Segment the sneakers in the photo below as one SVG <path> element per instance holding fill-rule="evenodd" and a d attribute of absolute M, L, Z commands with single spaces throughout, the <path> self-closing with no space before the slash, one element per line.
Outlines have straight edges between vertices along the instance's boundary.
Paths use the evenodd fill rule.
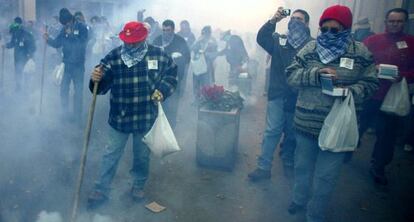
<path fill-rule="evenodd" d="M 386 174 L 381 174 L 376 171 L 378 170 L 375 170 L 375 169 L 371 167 L 370 172 L 371 176 L 372 176 L 375 183 L 380 185 L 384 185 L 384 186 L 388 184 L 388 181 L 385 175 Z"/>
<path fill-rule="evenodd" d="M 145 198 L 145 194 L 142 188 L 133 187 L 131 190 L 131 195 L 132 199 L 136 202 L 142 202 Z"/>
<path fill-rule="evenodd" d="M 103 192 L 96 190 L 89 195 L 88 200 L 87 207 L 90 211 L 91 210 L 95 209 L 103 205 L 108 199 L 108 198 Z"/>
<path fill-rule="evenodd" d="M 271 175 L 270 171 L 266 170 L 263 170 L 258 168 L 252 172 L 248 174 L 248 178 L 253 182 L 257 182 L 261 180 L 270 179 Z"/>
<path fill-rule="evenodd" d="M 289 205 L 288 210 L 289 214 L 294 215 L 299 212 L 305 209 L 304 207 L 293 202 Z"/>

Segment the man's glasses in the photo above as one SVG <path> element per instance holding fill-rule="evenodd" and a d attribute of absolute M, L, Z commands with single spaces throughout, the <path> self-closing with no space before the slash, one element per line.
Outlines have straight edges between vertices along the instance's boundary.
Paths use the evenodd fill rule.
<path fill-rule="evenodd" d="M 320 30 L 323 34 L 324 33 L 329 32 L 333 34 L 338 34 L 336 33 L 340 32 L 340 29 L 335 27 L 329 28 L 331 27 L 321 27 Z"/>

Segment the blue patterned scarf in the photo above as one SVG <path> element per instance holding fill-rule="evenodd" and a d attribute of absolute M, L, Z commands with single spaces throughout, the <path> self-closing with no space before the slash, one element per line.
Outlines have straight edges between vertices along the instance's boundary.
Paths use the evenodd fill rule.
<path fill-rule="evenodd" d="M 317 52 L 322 63 L 327 64 L 337 59 L 344 54 L 345 54 L 349 44 L 351 41 L 351 34 L 350 30 L 344 30 L 344 31 L 334 34 L 328 31 L 328 32 L 320 34 L 317 38 L 317 42 L 316 51 Z"/>
<path fill-rule="evenodd" d="M 287 40 L 290 45 L 294 48 L 296 49 L 305 43 L 310 37 L 310 31 L 306 24 L 300 21 L 295 19 L 291 19 L 288 24 L 288 29 Z"/>
<path fill-rule="evenodd" d="M 122 60 L 128 68 L 129 68 L 139 63 L 145 56 L 148 50 L 148 46 L 146 42 L 144 42 L 141 46 L 137 47 L 131 47 L 124 44 L 121 49 L 121 58 Z"/>

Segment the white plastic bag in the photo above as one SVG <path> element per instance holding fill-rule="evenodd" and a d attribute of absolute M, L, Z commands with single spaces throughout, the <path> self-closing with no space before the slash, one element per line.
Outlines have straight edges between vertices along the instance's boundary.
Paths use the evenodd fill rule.
<path fill-rule="evenodd" d="M 36 65 L 33 59 L 29 59 L 26 63 L 23 69 L 23 73 L 26 73 L 31 74 L 35 72 L 36 70 Z"/>
<path fill-rule="evenodd" d="M 197 59 L 193 59 L 191 60 L 191 64 L 194 75 L 198 76 L 199 75 L 206 73 L 207 73 L 207 65 L 206 60 L 204 54 L 200 53 Z"/>
<path fill-rule="evenodd" d="M 393 84 L 386 95 L 384 100 L 381 106 L 380 110 L 387 113 L 399 116 L 407 116 L 410 112 L 410 106 L 411 106 L 410 102 L 408 85 L 405 78 L 403 78 L 400 82 L 394 83 Z"/>
<path fill-rule="evenodd" d="M 62 63 L 56 66 L 53 72 L 54 80 L 54 81 L 56 85 L 60 85 L 62 81 L 64 73 L 64 68 L 65 66 L 63 62 Z"/>
<path fill-rule="evenodd" d="M 160 102 L 158 102 L 158 115 L 152 127 L 148 133 L 144 136 L 142 140 L 156 156 L 160 157 L 164 157 L 167 155 L 181 150 L 178 144 L 172 129 L 164 112 Z"/>
<path fill-rule="evenodd" d="M 356 113 L 355 109 L 354 100 L 352 94 L 350 92 L 343 102 L 341 98 L 337 98 L 331 110 L 325 120 L 318 139 L 320 150 L 335 152 L 341 152 L 354 151 L 358 144 L 359 136 Z"/>

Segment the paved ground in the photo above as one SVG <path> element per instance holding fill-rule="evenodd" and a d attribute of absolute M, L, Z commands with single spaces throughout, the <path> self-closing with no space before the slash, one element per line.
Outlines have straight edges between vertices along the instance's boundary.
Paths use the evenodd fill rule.
<path fill-rule="evenodd" d="M 103 96 L 98 99 L 97 109 L 82 195 L 81 213 L 86 217 L 98 213 L 110 216 L 114 221 L 131 222 L 136 221 L 203 222 L 222 221 L 247 222 L 304 221 L 304 215 L 291 216 L 285 211 L 290 202 L 292 182 L 283 176 L 280 160 L 276 152 L 271 180 L 255 184 L 246 181 L 246 175 L 255 168 L 256 157 L 259 152 L 264 122 L 264 111 L 266 103 L 262 87 L 255 87 L 255 96 L 242 112 L 236 166 L 232 172 L 201 168 L 196 165 L 195 156 L 196 108 L 190 105 L 192 100 L 190 95 L 186 95 L 180 108 L 180 120 L 175 133 L 183 150 L 162 160 L 153 158 L 151 164 L 151 174 L 146 189 L 148 201 L 155 201 L 168 208 L 165 211 L 155 214 L 145 209 L 144 204 L 134 204 L 124 195 L 130 188 L 128 171 L 131 163 L 131 144 L 129 143 L 113 185 L 114 189 L 109 204 L 99 210 L 88 214 L 85 210 L 85 201 L 96 177 L 100 156 L 105 144 L 106 121 L 108 109 L 107 97 Z M 36 215 L 43 210 L 60 212 L 66 218 L 69 211 L 79 164 L 79 158 L 83 137 L 83 129 L 70 123 L 59 121 L 59 109 L 58 88 L 52 84 L 51 77 L 47 76 L 44 104 L 40 115 L 38 105 L 39 91 L 21 96 L 14 95 L 11 75 L 6 72 L 4 89 L 0 99 L 0 148 L 0 222 L 28 222 L 35 221 Z M 342 222 L 374 221 L 379 222 L 394 222 L 414 221 L 414 195 L 411 191 L 414 186 L 414 153 L 405 153 L 400 147 L 396 151 L 395 158 L 387 173 L 390 180 L 388 188 L 375 187 L 368 174 L 369 156 L 375 139 L 371 134 L 363 137 L 362 148 L 356 152 L 352 161 L 343 167 L 341 178 L 332 198 L 328 215 L 329 221 Z M 85 108 L 90 100 L 90 94 L 86 94 Z M 224 83 L 225 76 L 218 76 L 218 81 Z M 259 85 L 264 81 L 261 76 L 258 80 Z"/>

